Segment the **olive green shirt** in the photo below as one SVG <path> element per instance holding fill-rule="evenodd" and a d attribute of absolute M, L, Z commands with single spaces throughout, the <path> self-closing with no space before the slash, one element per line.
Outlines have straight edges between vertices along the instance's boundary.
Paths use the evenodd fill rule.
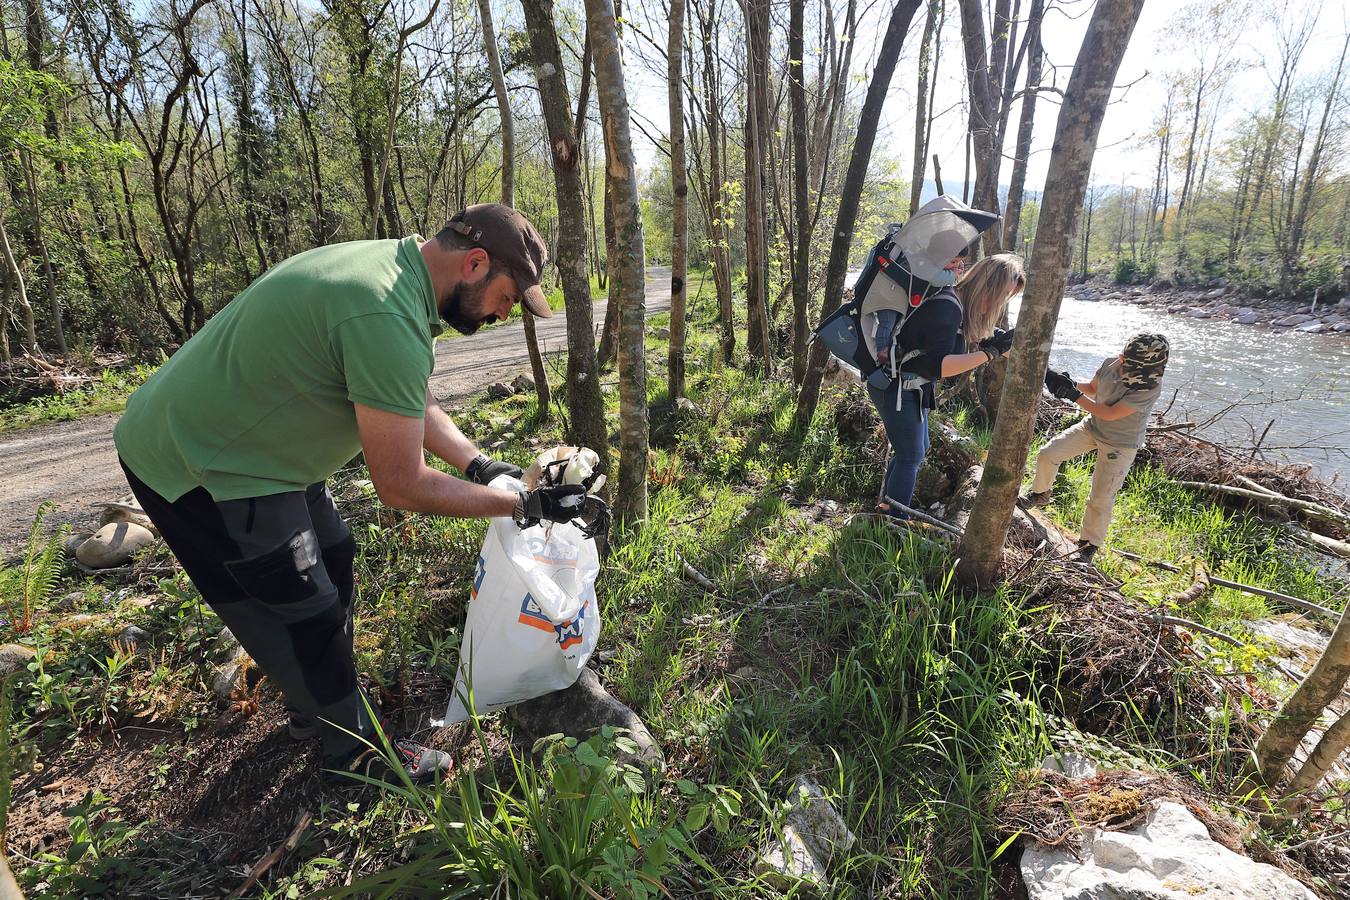
<path fill-rule="evenodd" d="M 325 479 L 360 451 L 354 403 L 410 417 L 424 416 L 427 382 L 434 365 L 434 337 L 442 330 L 429 275 L 416 235 L 400 240 L 358 241 L 317 248 L 292 257 L 268 270 L 215 316 L 132 395 L 114 433 L 118 454 L 136 476 L 171 502 L 200 485 L 218 502 L 297 490 Z"/>

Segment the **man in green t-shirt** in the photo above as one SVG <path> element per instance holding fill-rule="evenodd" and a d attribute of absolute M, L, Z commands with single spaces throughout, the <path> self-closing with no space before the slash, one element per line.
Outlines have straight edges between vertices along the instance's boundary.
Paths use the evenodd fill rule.
<path fill-rule="evenodd" d="M 393 507 L 456 517 L 513 517 L 521 525 L 574 519 L 585 501 L 585 487 L 563 486 L 518 493 L 487 486 L 496 476 L 521 470 L 482 455 L 434 400 L 428 388 L 441 319 L 464 334 L 506 317 L 517 300 L 539 317 L 552 315 L 539 284 L 545 262 L 546 244 L 526 218 L 506 205 L 486 204 L 463 209 L 432 239 L 361 241 L 319 247 L 283 261 L 254 281 L 133 394 L 115 430 L 115 445 L 132 490 L 203 596 L 259 667 L 286 696 L 292 737 L 322 737 L 325 769 L 371 772 L 380 760 L 364 743 L 376 735 L 358 684 L 352 646 L 355 541 L 335 507 L 324 480 L 362 451 L 380 500 Z M 448 756 L 402 737 L 390 736 L 405 768 L 413 778 L 429 778 L 448 765 Z M 425 450 L 465 473 L 466 481 L 426 465 Z"/>

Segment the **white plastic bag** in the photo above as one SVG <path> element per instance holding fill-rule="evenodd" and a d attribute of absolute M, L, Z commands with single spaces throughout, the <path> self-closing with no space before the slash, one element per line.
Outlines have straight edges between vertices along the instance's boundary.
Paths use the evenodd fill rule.
<path fill-rule="evenodd" d="M 477 562 L 460 654 L 459 669 L 444 720 L 433 724 L 450 724 L 468 719 L 470 704 L 481 715 L 573 685 L 596 645 L 601 624 L 595 587 L 600 565 L 595 543 L 572 524 L 543 524 L 522 530 L 508 517 L 492 519 Z M 521 482 L 503 474 L 491 486 L 520 491 Z"/>

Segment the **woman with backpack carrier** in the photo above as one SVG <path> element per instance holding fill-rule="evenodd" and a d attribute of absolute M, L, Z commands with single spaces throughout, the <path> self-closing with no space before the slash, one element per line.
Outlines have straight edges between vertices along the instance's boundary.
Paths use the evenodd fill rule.
<path fill-rule="evenodd" d="M 883 422 L 893 452 L 885 475 L 883 497 L 910 506 L 917 474 L 928 449 L 928 410 L 935 408 L 934 381 L 967 373 L 1009 352 L 1013 341 L 1013 331 L 995 328 L 1012 297 L 1021 292 L 1026 284 L 1022 260 L 1013 254 L 998 254 L 981 259 L 964 275 L 965 255 L 954 258 L 944 268 L 959 279 L 954 287 L 944 287 L 924 298 L 900 322 L 901 314 L 888 308 L 876 312 L 875 340 L 877 365 L 897 375 L 882 387 L 875 378 L 867 381 L 869 395 Z M 878 506 L 881 511 L 900 518 L 908 517 L 885 501 Z"/>

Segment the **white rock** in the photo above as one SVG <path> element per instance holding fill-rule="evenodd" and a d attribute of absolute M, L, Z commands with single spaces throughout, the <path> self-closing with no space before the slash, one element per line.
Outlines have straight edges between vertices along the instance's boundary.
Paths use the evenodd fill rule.
<path fill-rule="evenodd" d="M 1257 323 L 1258 317 L 1256 313 L 1252 311 L 1241 312 L 1233 320 L 1236 324 L 1245 325 L 1253 325 Z"/>
<path fill-rule="evenodd" d="M 855 837 L 816 783 L 804 776 L 799 776 L 794 782 L 790 808 L 781 830 L 781 840 L 775 840 L 760 854 L 756 864 L 756 870 L 767 882 L 787 891 L 793 883 L 803 881 L 819 884 L 823 881 L 831 861 L 854 844 Z"/>
<path fill-rule="evenodd" d="M 1334 326 L 1332 330 L 1337 333 L 1350 333 L 1350 322 L 1343 322 L 1345 323 L 1340 323 Z"/>
<path fill-rule="evenodd" d="M 1063 753 L 1046 755 L 1041 764 L 1041 770 L 1056 772 L 1075 779 L 1089 778 L 1094 776 L 1099 772 L 1096 763 L 1091 759 L 1079 753 L 1068 751 Z"/>
<path fill-rule="evenodd" d="M 92 537 L 80 545 L 76 552 L 76 558 L 82 564 L 93 569 L 113 568 L 129 562 L 135 553 L 154 543 L 155 537 L 148 529 L 131 522 L 116 522 L 105 525 Z"/>
<path fill-rule="evenodd" d="M 1311 322 L 1304 325 L 1298 326 L 1295 330 L 1302 333 L 1321 333 L 1328 330 L 1328 326 L 1320 322 Z"/>
<path fill-rule="evenodd" d="M 1188 313 L 1189 317 L 1197 319 L 1206 319 L 1211 318 L 1212 313 L 1208 310 L 1199 307 L 1190 309 Z"/>
<path fill-rule="evenodd" d="M 1031 900 L 1222 900 L 1318 900 L 1313 892 L 1277 868 L 1251 860 L 1213 841 L 1204 825 L 1181 804 L 1162 801 L 1143 824 L 1124 831 L 1108 832 L 1093 828 L 1085 836 L 1080 860 L 1068 847 L 1029 846 L 1022 855 L 1021 870 Z"/>

